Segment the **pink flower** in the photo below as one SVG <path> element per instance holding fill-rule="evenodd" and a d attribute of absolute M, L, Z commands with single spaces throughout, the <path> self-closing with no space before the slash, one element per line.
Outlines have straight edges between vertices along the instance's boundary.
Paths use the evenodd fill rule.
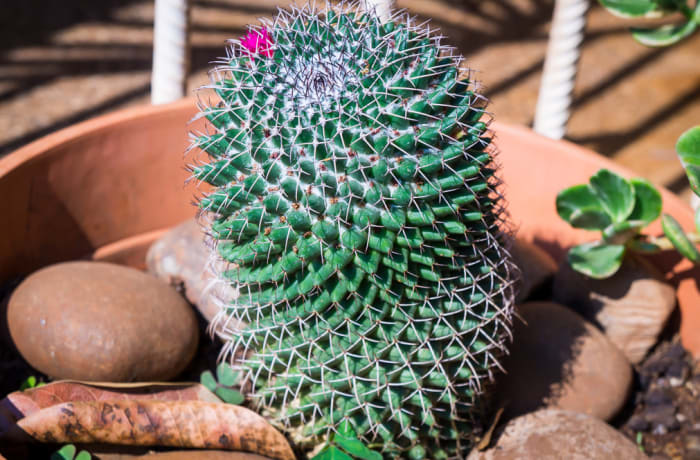
<path fill-rule="evenodd" d="M 252 30 L 247 34 L 241 38 L 240 43 L 242 47 L 246 49 L 252 58 L 256 53 L 268 58 L 272 57 L 274 53 L 273 47 L 274 43 L 272 38 L 266 28 L 263 28 L 259 30 Z"/>

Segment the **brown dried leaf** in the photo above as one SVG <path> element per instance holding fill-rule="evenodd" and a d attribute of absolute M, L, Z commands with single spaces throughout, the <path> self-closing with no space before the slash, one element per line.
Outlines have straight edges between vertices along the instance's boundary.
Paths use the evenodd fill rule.
<path fill-rule="evenodd" d="M 234 450 L 254 453 L 279 460 L 294 460 L 294 455 L 286 439 L 261 416 L 243 407 L 225 404 L 196 401 L 169 401 L 125 400 L 117 401 L 70 402 L 43 409 L 19 421 L 16 425 L 38 441 L 55 443 L 98 443 L 149 446 L 161 446 Z"/>
<path fill-rule="evenodd" d="M 42 409 L 66 402 L 74 402 L 134 400 L 189 401 L 196 400 L 215 403 L 220 401 L 218 397 L 202 385 L 198 383 L 162 383 L 158 382 L 140 383 L 93 383 L 66 380 L 55 382 L 39 387 L 23 391 L 13 392 L 0 402 L 0 439 L 7 438 L 13 427 L 17 421 Z"/>

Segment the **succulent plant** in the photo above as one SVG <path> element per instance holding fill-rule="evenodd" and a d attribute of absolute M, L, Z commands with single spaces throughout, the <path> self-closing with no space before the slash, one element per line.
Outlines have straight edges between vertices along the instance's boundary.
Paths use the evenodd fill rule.
<path fill-rule="evenodd" d="M 696 209 L 695 218 L 696 232 L 685 232 L 678 221 L 670 215 L 662 212 L 662 195 L 648 180 L 640 178 L 626 179 L 606 169 L 601 169 L 591 177 L 588 184 L 578 184 L 563 190 L 557 195 L 556 204 L 558 214 L 573 227 L 601 232 L 601 239 L 572 247 L 568 253 L 568 261 L 573 269 L 591 278 L 604 279 L 614 275 L 622 265 L 624 258 L 630 253 L 650 254 L 665 250 L 674 249 L 695 264 L 700 264 L 700 252 L 696 246 L 700 241 L 700 208 Z M 685 131 L 676 144 L 676 151 L 685 170 L 693 192 L 700 197 L 700 125 Z M 657 237 L 642 233 L 644 228 L 655 220 L 661 215 L 661 226 L 665 236 Z"/>
<path fill-rule="evenodd" d="M 612 13 L 618 16 L 628 18 L 656 17 L 674 14 L 682 18 L 680 22 L 673 24 L 666 24 L 650 28 L 631 27 L 632 36 L 640 43 L 647 46 L 660 47 L 672 45 L 690 36 L 697 30 L 700 23 L 700 2 L 692 2 L 688 0 L 599 0 L 599 3 Z"/>
<path fill-rule="evenodd" d="M 227 340 L 224 350 L 250 389 L 253 403 L 303 445 L 343 432 L 381 449 L 385 457 L 446 458 L 464 456 L 478 429 L 482 397 L 506 348 L 513 307 L 515 270 L 508 251 L 509 232 L 497 177 L 485 103 L 457 55 L 426 27 L 399 13 L 383 24 L 373 12 L 345 3 L 320 9 L 310 6 L 283 11 L 239 40 L 232 40 L 226 56 L 212 72 L 207 94 L 216 94 L 216 104 L 200 103 L 201 115 L 209 121 L 209 132 L 193 133 L 193 148 L 206 153 L 192 167 L 193 177 L 214 187 L 198 200 L 216 247 L 215 255 L 227 264 L 219 276 L 238 287 L 240 295 L 231 305 L 225 305 L 215 322 Z"/>

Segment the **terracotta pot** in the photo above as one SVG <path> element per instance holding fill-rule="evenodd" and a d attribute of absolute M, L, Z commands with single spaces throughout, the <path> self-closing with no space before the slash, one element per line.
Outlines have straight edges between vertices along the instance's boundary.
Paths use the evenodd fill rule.
<path fill-rule="evenodd" d="M 198 123 L 187 125 L 197 111 L 193 100 L 184 100 L 173 104 L 128 109 L 81 123 L 43 138 L 0 160 L 0 216 L 4 217 L 0 231 L 0 282 L 13 275 L 26 274 L 42 266 L 59 261 L 87 257 L 143 267 L 146 248 L 166 229 L 194 215 L 192 197 L 197 191 L 193 185 L 183 185 L 188 175 L 184 168 L 188 159 L 183 154 L 188 144 L 187 131 L 203 127 Z M 584 182 L 602 166 L 627 176 L 631 173 L 603 157 L 568 142 L 554 141 L 537 135 L 528 129 L 504 124 L 494 124 L 505 189 L 513 222 L 520 236 L 540 244 L 560 260 L 567 246 L 592 239 L 593 234 L 571 228 L 556 215 L 554 202 L 557 192 L 568 186 Z M 666 256 L 657 261 L 672 281 L 679 285 L 678 296 L 682 317 L 681 332 L 684 345 L 700 358 L 700 295 L 696 283 L 699 272 L 689 262 Z M 691 209 L 672 193 L 662 189 L 665 211 L 675 216 L 686 229 L 694 228 Z M 657 222 L 650 230 L 660 234 L 660 226 Z"/>

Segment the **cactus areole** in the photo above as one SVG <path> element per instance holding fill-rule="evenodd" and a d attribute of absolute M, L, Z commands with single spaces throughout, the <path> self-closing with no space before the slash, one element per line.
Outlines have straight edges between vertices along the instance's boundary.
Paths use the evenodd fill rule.
<path fill-rule="evenodd" d="M 226 341 L 224 352 L 240 370 L 254 406 L 302 445 L 317 443 L 341 428 L 350 427 L 362 440 L 389 458 L 460 458 L 468 451 L 478 430 L 482 396 L 507 346 L 513 306 L 513 267 L 506 246 L 508 235 L 487 126 L 486 102 L 460 66 L 461 60 L 426 27 L 399 13 L 384 24 L 373 14 L 346 3 L 319 9 L 309 6 L 280 12 L 239 40 L 232 40 L 227 55 L 211 73 L 216 104 L 201 104 L 201 114 L 210 122 L 208 133 L 193 133 L 193 147 L 205 153 L 192 168 L 193 177 L 214 187 L 198 200 L 223 268 L 217 276 L 239 288 L 240 296 L 221 310 L 216 322 Z"/>

